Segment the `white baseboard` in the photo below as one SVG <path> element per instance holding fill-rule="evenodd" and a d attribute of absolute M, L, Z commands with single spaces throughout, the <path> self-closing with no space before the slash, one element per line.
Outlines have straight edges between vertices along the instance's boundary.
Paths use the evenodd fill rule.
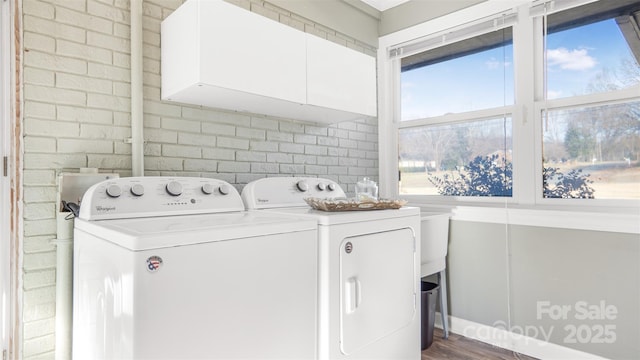
<path fill-rule="evenodd" d="M 449 319 L 449 331 L 453 333 L 457 334 L 502 348 L 540 359 L 562 359 L 566 360 L 589 359 L 606 359 L 606 358 L 573 349 L 516 333 L 497 328 L 450 316 Z M 442 329 L 441 313 L 437 312 L 435 318 L 436 327 Z"/>

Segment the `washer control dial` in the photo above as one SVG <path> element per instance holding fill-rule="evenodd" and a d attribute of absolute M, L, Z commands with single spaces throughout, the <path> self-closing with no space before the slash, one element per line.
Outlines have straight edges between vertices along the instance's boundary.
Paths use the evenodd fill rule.
<path fill-rule="evenodd" d="M 175 181 L 171 181 L 166 185 L 166 189 L 167 193 L 173 196 L 177 196 L 181 195 L 183 190 L 182 186 L 179 182 Z"/>
<path fill-rule="evenodd" d="M 326 184 L 321 182 L 317 184 L 317 188 L 319 191 L 323 191 L 326 190 Z"/>
<path fill-rule="evenodd" d="M 212 184 L 208 183 L 202 185 L 201 190 L 204 194 L 209 195 L 211 195 L 212 194 L 214 190 L 214 186 Z"/>
<path fill-rule="evenodd" d="M 334 183 L 330 183 L 328 186 L 329 191 L 333 191 L 336 190 L 336 184 Z"/>
<path fill-rule="evenodd" d="M 107 195 L 112 198 L 117 198 L 122 195 L 122 190 L 119 185 L 114 184 L 107 186 L 106 193 Z"/>
<path fill-rule="evenodd" d="M 85 191 L 78 215 L 79 219 L 90 221 L 108 219 L 120 219 L 205 214 L 245 212 L 245 206 L 240 195 L 234 186 L 225 181 L 216 179 L 199 177 L 167 176 L 126 177 L 122 178 L 104 173 L 105 180 L 93 185 Z M 302 177 L 288 182 L 288 191 L 304 195 L 290 188 Z"/>
<path fill-rule="evenodd" d="M 144 186 L 141 184 L 135 184 L 131 186 L 130 191 L 134 196 L 142 196 L 144 193 Z"/>
<path fill-rule="evenodd" d="M 307 182 L 303 180 L 301 180 L 296 183 L 296 185 L 297 189 L 302 192 L 305 192 L 309 190 L 309 186 Z"/>
<path fill-rule="evenodd" d="M 218 190 L 219 190 L 220 194 L 224 195 L 228 195 L 230 193 L 230 189 L 229 185 L 223 184 L 225 185 L 221 185 Z"/>

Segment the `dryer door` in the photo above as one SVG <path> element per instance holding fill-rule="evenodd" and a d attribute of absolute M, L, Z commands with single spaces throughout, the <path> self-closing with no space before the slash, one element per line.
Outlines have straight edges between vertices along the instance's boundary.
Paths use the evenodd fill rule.
<path fill-rule="evenodd" d="M 409 228 L 345 238 L 340 247 L 341 308 L 340 323 L 341 352 L 348 355 L 394 332 L 410 323 L 416 314 L 416 289 L 414 232 Z"/>

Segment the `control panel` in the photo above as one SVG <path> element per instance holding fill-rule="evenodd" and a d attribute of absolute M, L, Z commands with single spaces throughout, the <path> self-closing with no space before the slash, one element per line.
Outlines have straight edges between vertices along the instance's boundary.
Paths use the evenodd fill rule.
<path fill-rule="evenodd" d="M 334 181 L 322 178 L 298 177 L 271 177 L 257 180 L 246 185 L 242 192 L 242 199 L 247 209 L 262 209 L 283 207 L 308 206 L 304 200 L 309 197 L 324 198 L 343 198 L 346 196 L 342 188 Z"/>
<path fill-rule="evenodd" d="M 158 216 L 243 211 L 244 206 L 237 190 L 227 182 L 215 179 L 186 177 L 132 177 L 106 180 L 90 187 L 83 197 L 80 206 L 79 218 L 86 220 L 93 220 Z"/>

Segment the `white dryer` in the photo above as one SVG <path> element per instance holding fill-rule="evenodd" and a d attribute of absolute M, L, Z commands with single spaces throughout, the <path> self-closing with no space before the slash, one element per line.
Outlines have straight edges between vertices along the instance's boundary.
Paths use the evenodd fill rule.
<path fill-rule="evenodd" d="M 214 179 L 170 177 L 133 177 L 105 181 L 90 188 L 83 197 L 79 218 L 75 220 L 74 272 L 73 359 L 315 359 L 317 354 L 317 222 L 268 213 L 246 212 L 239 194 L 229 183 Z"/>
<path fill-rule="evenodd" d="M 337 183 L 327 179 L 292 177 L 274 177 L 257 180 L 245 186 L 241 194 L 247 209 L 262 213 L 282 214 L 297 217 L 315 219 L 318 225 L 319 247 L 319 358 L 324 360 L 331 359 L 383 359 L 392 360 L 409 359 L 416 360 L 420 358 L 420 308 L 419 304 L 420 284 L 420 217 L 418 208 L 406 207 L 395 210 L 328 212 L 312 210 L 303 199 L 307 197 L 344 197 L 345 193 Z"/>

